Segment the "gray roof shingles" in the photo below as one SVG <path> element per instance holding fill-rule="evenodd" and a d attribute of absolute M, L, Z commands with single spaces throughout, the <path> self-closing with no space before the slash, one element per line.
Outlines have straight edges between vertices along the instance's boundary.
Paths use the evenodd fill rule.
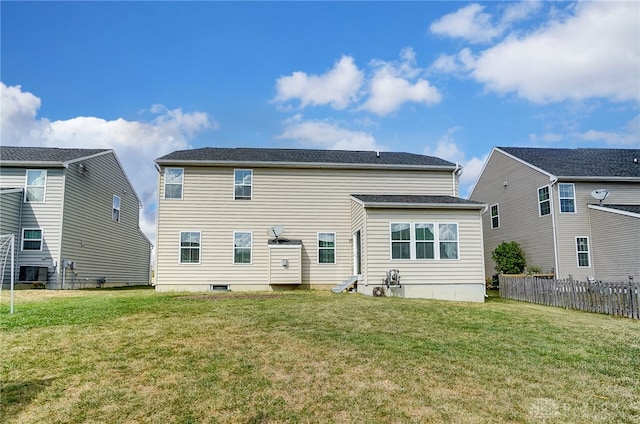
<path fill-rule="evenodd" d="M 480 206 L 485 204 L 479 202 L 460 198 L 451 196 L 433 195 L 385 195 L 363 194 L 352 194 L 353 197 L 365 203 L 383 203 L 406 204 L 440 204 L 463 205 L 476 205 Z"/>
<path fill-rule="evenodd" d="M 592 148 L 578 148 L 574 149 L 564 148 L 538 148 L 516 147 L 499 147 L 497 148 L 543 170 L 558 177 L 640 177 L 640 149 L 614 149 Z"/>
<path fill-rule="evenodd" d="M 436 157 L 400 152 L 379 152 L 379 157 L 376 152 L 370 151 L 322 150 L 304 149 L 251 148 L 216 148 L 208 147 L 197 149 L 177 151 L 159 158 L 155 161 L 162 162 L 172 162 L 191 161 L 207 163 L 224 162 L 245 163 L 291 163 L 361 165 L 393 165 L 455 167 L 453 163 Z"/>
<path fill-rule="evenodd" d="M 603 204 L 602 207 L 619 210 L 621 211 L 628 212 L 636 214 L 640 214 L 640 205 L 630 205 L 608 204 Z"/>
<path fill-rule="evenodd" d="M 97 154 L 111 149 L 91 149 L 69 148 L 37 147 L 26 147 L 2 146 L 0 149 L 0 161 L 23 162 L 50 162 L 61 163 Z"/>

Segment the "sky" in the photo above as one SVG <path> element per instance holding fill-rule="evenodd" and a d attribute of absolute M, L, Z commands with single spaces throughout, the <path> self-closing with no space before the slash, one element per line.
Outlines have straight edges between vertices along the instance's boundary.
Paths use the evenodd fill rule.
<path fill-rule="evenodd" d="M 399 151 L 436 156 L 464 166 L 460 196 L 466 197 L 494 146 L 639 148 L 640 144 L 640 2 L 589 1 L 567 2 L 522 1 L 488 2 L 436 1 L 408 2 L 0 2 L 0 145 L 103 148 L 113 148 L 143 203 L 140 227 L 154 242 L 157 199 L 157 174 L 153 160 L 173 151 L 201 147 L 261 147 Z"/>

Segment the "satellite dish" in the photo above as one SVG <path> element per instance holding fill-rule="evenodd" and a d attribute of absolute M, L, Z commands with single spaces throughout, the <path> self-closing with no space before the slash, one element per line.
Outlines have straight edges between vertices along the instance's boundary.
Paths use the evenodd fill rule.
<path fill-rule="evenodd" d="M 609 191 L 605 189 L 598 189 L 591 192 L 591 196 L 595 199 L 601 201 L 608 197 L 609 193 Z"/>
<path fill-rule="evenodd" d="M 269 228 L 269 235 L 273 236 L 277 239 L 284 231 L 284 227 L 282 226 L 273 226 Z"/>

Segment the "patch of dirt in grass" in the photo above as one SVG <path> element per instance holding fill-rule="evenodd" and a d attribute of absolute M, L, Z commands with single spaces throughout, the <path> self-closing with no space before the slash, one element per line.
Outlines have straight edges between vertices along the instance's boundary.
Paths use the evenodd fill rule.
<path fill-rule="evenodd" d="M 202 294 L 182 296 L 175 297 L 175 299 L 180 300 L 207 300 L 211 301 L 234 300 L 258 300 L 275 299 L 280 298 L 286 296 L 281 294 L 261 293 L 240 293 L 238 294 Z"/>

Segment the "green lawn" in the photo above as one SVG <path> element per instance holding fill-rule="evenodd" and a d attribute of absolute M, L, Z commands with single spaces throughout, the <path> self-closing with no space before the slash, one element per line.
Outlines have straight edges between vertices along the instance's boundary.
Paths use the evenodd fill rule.
<path fill-rule="evenodd" d="M 1 349 L 0 422 L 21 423 L 415 423 L 435 422 L 470 423 L 505 422 L 537 423 L 640 422 L 640 322 L 626 319 L 490 298 L 485 304 L 460 303 L 315 292 L 236 293 L 204 295 L 158 294 L 148 289 L 72 291 L 16 291 L 16 314 L 8 315 L 8 291 L 3 291 L 0 312 Z"/>

